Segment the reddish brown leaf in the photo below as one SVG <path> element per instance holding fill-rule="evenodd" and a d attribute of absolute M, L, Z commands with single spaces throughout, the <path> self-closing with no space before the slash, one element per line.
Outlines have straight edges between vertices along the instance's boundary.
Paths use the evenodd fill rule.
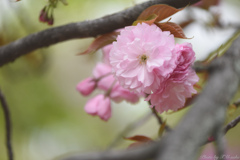
<path fill-rule="evenodd" d="M 181 9 L 177 9 L 173 7 L 167 5 L 161 4 L 157 5 L 154 5 L 149 7 L 143 11 L 137 19 L 138 20 L 145 20 L 151 15 L 156 14 L 158 16 L 156 20 L 155 21 L 157 22 L 162 20 L 178 12 L 179 11 L 183 10 Z"/>
<path fill-rule="evenodd" d="M 146 20 L 137 20 L 133 22 L 133 26 L 135 26 L 139 23 L 146 23 L 150 25 L 151 25 L 155 22 L 158 17 L 156 14 L 152 14 L 154 15 L 150 15 Z"/>
<path fill-rule="evenodd" d="M 125 139 L 139 142 L 150 142 L 154 141 L 150 138 L 145 136 L 139 135 L 135 135 L 137 136 L 130 137 L 126 137 Z"/>
<path fill-rule="evenodd" d="M 82 55 L 92 53 L 105 46 L 112 43 L 112 42 L 116 40 L 116 39 L 119 34 L 119 32 L 112 32 L 110 33 L 109 33 L 101 35 L 95 39 L 87 49 L 86 51 L 85 49 L 85 51 L 78 54 L 78 55 Z"/>
<path fill-rule="evenodd" d="M 154 23 L 163 31 L 170 31 L 172 35 L 173 33 L 174 37 L 178 38 L 182 38 L 187 39 L 187 38 L 184 33 L 182 29 L 178 24 L 171 22 L 168 22 L 164 23 Z"/>

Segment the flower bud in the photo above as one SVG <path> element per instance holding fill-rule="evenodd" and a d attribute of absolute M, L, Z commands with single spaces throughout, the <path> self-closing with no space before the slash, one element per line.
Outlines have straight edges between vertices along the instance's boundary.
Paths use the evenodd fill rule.
<path fill-rule="evenodd" d="M 85 106 L 85 111 L 89 114 L 95 116 L 95 115 L 99 116 L 102 120 L 107 121 L 111 116 L 111 107 L 110 98 L 108 97 L 106 97 L 102 94 L 100 94 L 93 98 L 88 101 Z"/>
<path fill-rule="evenodd" d="M 89 78 L 86 79 L 77 84 L 76 88 L 83 96 L 87 96 L 93 92 L 96 86 L 96 81 L 95 83 L 94 79 L 89 77 Z"/>

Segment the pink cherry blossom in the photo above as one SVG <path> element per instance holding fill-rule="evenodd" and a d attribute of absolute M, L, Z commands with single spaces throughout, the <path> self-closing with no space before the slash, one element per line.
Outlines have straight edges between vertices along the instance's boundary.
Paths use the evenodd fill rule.
<path fill-rule="evenodd" d="M 152 105 L 153 106 L 154 106 L 157 111 L 161 113 L 168 110 L 172 110 L 175 111 L 183 107 L 185 103 L 186 98 L 190 98 L 193 94 L 197 93 L 193 86 L 199 79 L 195 72 L 191 67 L 195 59 L 195 54 L 190 43 L 185 43 L 180 45 L 178 44 L 174 47 L 173 53 L 177 56 L 176 63 L 177 65 L 173 72 L 170 74 L 169 78 L 166 79 L 158 89 L 158 90 L 149 96 L 146 100 L 150 100 Z"/>
<path fill-rule="evenodd" d="M 108 45 L 102 48 L 103 56 L 103 63 L 108 64 L 106 65 L 110 65 L 109 55 L 110 51 L 111 50 L 113 45 L 111 44 Z"/>
<path fill-rule="evenodd" d="M 103 77 L 98 81 L 97 86 L 98 88 L 105 91 L 110 91 L 110 97 L 113 101 L 118 102 L 122 102 L 120 101 L 125 100 L 132 103 L 136 103 L 139 99 L 139 95 L 128 90 L 129 89 L 124 89 L 114 77 L 113 74 L 108 74 L 112 72 L 111 71 L 112 67 L 111 66 L 104 63 L 98 63 L 95 68 L 93 72 L 95 78 Z"/>
<path fill-rule="evenodd" d="M 197 93 L 193 86 L 198 80 L 198 76 L 196 74 L 192 69 L 188 69 L 188 72 L 181 81 L 174 81 L 170 78 L 167 80 L 165 82 L 158 90 L 158 91 L 150 95 L 146 100 L 150 100 L 153 107 L 155 105 L 155 109 L 160 113 L 170 110 L 176 111 L 184 106 L 186 99 L 186 98 L 190 98 L 193 94 Z"/>
<path fill-rule="evenodd" d="M 103 120 L 107 121 L 111 116 L 111 107 L 110 98 L 108 97 L 106 97 L 102 94 L 100 94 L 93 98 L 88 101 L 85 106 L 85 111 L 89 114 L 94 116 L 96 115 L 98 116 Z"/>
<path fill-rule="evenodd" d="M 155 25 L 150 25 L 143 23 L 136 26 L 131 26 L 127 27 L 121 31 L 119 36 L 117 37 L 117 41 L 113 42 L 113 46 L 110 52 L 110 64 L 111 64 L 116 77 L 119 81 L 121 85 L 125 88 L 135 91 L 139 93 L 144 92 L 149 94 L 157 89 L 165 78 L 171 73 L 176 66 L 174 58 L 175 58 L 172 52 L 174 48 L 174 36 L 169 33 L 171 32 L 165 31 L 163 32 L 160 28 Z"/>
<path fill-rule="evenodd" d="M 172 81 L 180 81 L 184 80 L 186 76 L 187 76 L 189 71 L 188 71 L 192 64 L 194 63 L 195 59 L 195 53 L 192 48 L 192 45 L 189 43 L 184 43 L 182 44 L 176 44 L 176 45 L 173 51 L 173 54 L 177 56 L 176 63 L 177 65 L 170 77 Z"/>
<path fill-rule="evenodd" d="M 109 90 L 110 86 L 114 83 L 115 79 L 112 74 L 111 72 L 112 70 L 111 66 L 107 65 L 108 64 L 101 63 L 99 62 L 96 66 L 93 71 L 93 75 L 95 79 L 98 79 L 97 86 L 98 88 L 106 91 Z"/>
<path fill-rule="evenodd" d="M 77 84 L 76 88 L 83 96 L 87 96 L 92 93 L 96 86 L 95 80 L 94 79 L 89 77 L 89 78 L 86 79 Z"/>

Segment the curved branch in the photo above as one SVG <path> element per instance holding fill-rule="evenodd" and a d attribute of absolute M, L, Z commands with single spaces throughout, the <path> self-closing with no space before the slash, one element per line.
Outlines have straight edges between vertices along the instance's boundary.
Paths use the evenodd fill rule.
<path fill-rule="evenodd" d="M 5 98 L 1 90 L 0 91 L 0 102 L 2 106 L 3 111 L 5 119 L 6 136 L 6 146 L 8 155 L 8 159 L 11 160 L 13 160 L 13 151 L 11 143 L 11 121 L 9 108 Z"/>
<path fill-rule="evenodd" d="M 53 28 L 48 29 L 35 33 L 13 42 L 0 48 L 0 66 L 13 61 L 19 57 L 39 48 L 46 47 L 61 42 L 72 39 L 81 38 L 91 37 L 95 37 L 101 34 L 107 33 L 112 31 L 132 24 L 136 20 L 138 16 L 143 10 L 152 5 L 157 4 L 167 4 L 173 6 L 177 8 L 181 8 L 194 3 L 198 2 L 200 0 L 177 0 L 179 1 L 171 0 L 153 0 L 135 6 L 126 10 L 94 20 L 86 21 L 76 23 L 72 23 L 65 25 Z"/>

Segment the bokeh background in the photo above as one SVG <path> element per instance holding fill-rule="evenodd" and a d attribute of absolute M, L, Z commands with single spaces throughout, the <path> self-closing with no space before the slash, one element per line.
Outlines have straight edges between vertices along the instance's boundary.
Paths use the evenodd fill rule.
<path fill-rule="evenodd" d="M 137 105 L 133 105 L 123 102 L 119 104 L 113 104 L 113 109 L 112 118 L 107 122 L 102 121 L 97 117 L 93 117 L 86 114 L 83 109 L 86 102 L 89 98 L 97 94 L 95 93 L 88 97 L 82 97 L 75 89 L 77 83 L 87 77 L 92 75 L 92 70 L 97 62 L 101 60 L 101 52 L 100 50 L 94 54 L 81 56 L 76 56 L 76 54 L 86 49 L 94 38 L 85 38 L 87 39 L 73 40 L 64 42 L 45 48 L 39 49 L 16 60 L 14 63 L 8 64 L 0 68 L 0 86 L 8 102 L 10 108 L 13 128 L 12 141 L 14 152 L 15 160 L 46 160 L 53 159 L 61 155 L 74 152 L 81 152 L 101 150 L 106 149 L 127 126 L 137 121 L 151 112 L 147 104 L 142 99 Z M 67 7 L 60 3 L 54 11 L 54 15 L 55 21 L 53 26 L 48 26 L 47 24 L 39 22 L 38 19 L 41 9 L 47 4 L 47 0 L 23 0 L 16 2 L 13 0 L 0 0 L 0 46 L 20 38 L 41 30 L 70 23 L 98 18 L 128 8 L 145 0 L 68 0 Z M 197 60 L 202 60 L 211 52 L 218 48 L 231 37 L 234 32 L 233 25 L 240 24 L 240 0 L 222 0 L 219 5 L 210 8 L 212 13 L 219 13 L 221 23 L 229 27 L 212 27 L 213 16 L 208 11 L 197 8 L 186 8 L 197 21 L 185 28 L 186 35 L 192 39 L 182 40 L 176 39 L 177 43 L 188 42 L 192 43 L 196 53 Z M 159 126 L 155 118 L 151 117 L 137 128 L 129 132 L 124 136 L 145 135 L 153 138 L 157 137 Z M 238 152 L 240 158 L 240 127 L 237 126 L 225 136 L 229 149 Z M 5 144 L 5 135 L 4 120 L 2 110 L 0 110 L 0 160 L 7 160 Z M 172 126 L 176 125 L 187 110 L 187 108 L 181 111 L 173 114 L 163 114 L 165 120 Z M 182 11 L 171 18 L 173 22 L 180 22 L 189 16 L 189 12 Z M 228 116 L 226 123 L 230 121 L 240 114 L 239 108 L 226 116 Z M 122 139 L 114 148 L 126 148 L 131 142 Z M 236 99 L 240 96 L 236 95 Z"/>

